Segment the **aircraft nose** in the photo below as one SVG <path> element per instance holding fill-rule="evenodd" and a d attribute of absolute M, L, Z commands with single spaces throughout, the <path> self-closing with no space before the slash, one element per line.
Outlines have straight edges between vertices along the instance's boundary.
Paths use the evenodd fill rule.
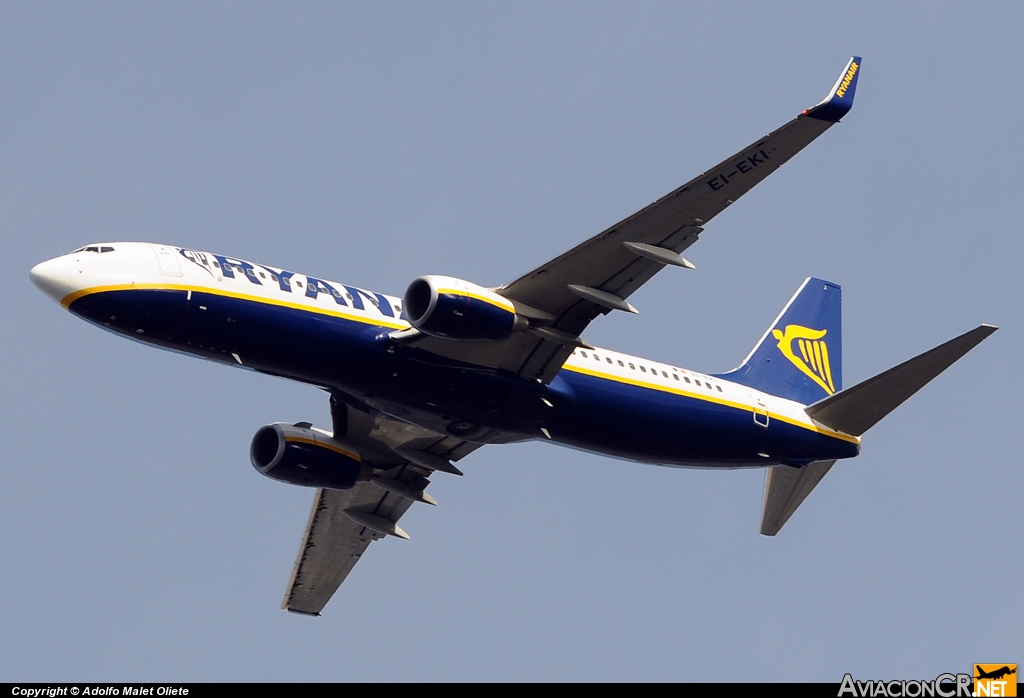
<path fill-rule="evenodd" d="M 30 270 L 31 281 L 44 293 L 59 303 L 67 295 L 70 283 L 70 262 L 65 258 L 60 257 L 39 263 Z"/>

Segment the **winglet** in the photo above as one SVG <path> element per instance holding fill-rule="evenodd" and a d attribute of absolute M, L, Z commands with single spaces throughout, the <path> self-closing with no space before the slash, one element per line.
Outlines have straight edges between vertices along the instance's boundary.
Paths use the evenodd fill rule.
<path fill-rule="evenodd" d="M 837 122 L 851 110 L 853 104 L 862 57 L 853 56 L 850 60 L 827 97 L 819 104 L 804 112 L 806 116 L 825 121 Z"/>

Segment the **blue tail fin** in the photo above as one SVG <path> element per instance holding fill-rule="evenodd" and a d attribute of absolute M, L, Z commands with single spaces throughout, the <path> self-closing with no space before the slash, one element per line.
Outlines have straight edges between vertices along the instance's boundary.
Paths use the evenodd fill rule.
<path fill-rule="evenodd" d="M 817 278 L 807 278 L 741 365 L 721 377 L 773 395 L 809 404 L 829 396 L 842 389 L 841 294 L 840 286 Z"/>

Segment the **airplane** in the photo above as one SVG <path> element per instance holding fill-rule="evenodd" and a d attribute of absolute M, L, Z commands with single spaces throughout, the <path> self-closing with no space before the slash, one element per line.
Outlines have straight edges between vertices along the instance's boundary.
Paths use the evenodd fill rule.
<path fill-rule="evenodd" d="M 981 669 L 980 666 L 976 665 L 977 674 L 974 678 L 979 679 L 990 679 L 997 680 L 1009 675 L 1016 673 L 1016 668 L 1011 669 L 1009 666 L 1005 665 L 998 669 L 988 672 Z"/>
<path fill-rule="evenodd" d="M 987 672 L 975 663 L 975 668 L 979 672 L 974 679 L 991 679 L 997 681 L 1002 678 L 1007 677 L 1012 673 L 1017 673 L 1017 665 L 1015 664 L 1013 669 L 1006 665 L 1005 665 Z"/>
<path fill-rule="evenodd" d="M 716 376 L 593 346 L 581 336 L 591 321 L 613 311 L 637 313 L 627 298 L 664 267 L 694 268 L 681 254 L 697 240 L 712 219 L 845 116 L 852 107 L 862 59 L 853 56 L 824 100 L 769 134 L 626 219 L 508 284 L 491 288 L 448 276 L 428 275 L 414 279 L 400 298 L 229 256 L 169 245 L 138 242 L 95 243 L 33 267 L 32 283 L 73 314 L 108 331 L 150 345 L 309 384 L 329 392 L 332 424 L 328 431 L 308 422 L 267 424 L 257 430 L 249 447 L 255 470 L 275 480 L 316 489 L 312 509 L 281 607 L 292 612 L 318 616 L 372 542 L 387 537 L 409 538 L 398 522 L 414 502 L 437 504 L 426 489 L 434 473 L 463 475 L 456 463 L 483 445 L 541 440 L 644 463 L 685 467 L 766 469 L 760 533 L 774 537 L 836 461 L 857 456 L 863 433 L 997 329 L 985 324 L 855 386 L 843 388 L 840 285 L 814 277 L 806 279 L 737 369 Z"/>

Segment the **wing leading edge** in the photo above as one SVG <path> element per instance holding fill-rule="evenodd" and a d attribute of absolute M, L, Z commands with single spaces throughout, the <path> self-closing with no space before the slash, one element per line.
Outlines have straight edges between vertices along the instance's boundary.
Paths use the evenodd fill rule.
<path fill-rule="evenodd" d="M 825 99 L 751 145 L 619 223 L 496 291 L 516 304 L 517 311 L 529 319 L 533 331 L 519 333 L 502 342 L 468 344 L 429 337 L 416 338 L 416 346 L 436 354 L 546 382 L 552 380 L 590 322 L 613 309 L 633 309 L 625 300 L 666 265 L 693 266 L 677 256 L 698 240 L 706 224 L 832 126 L 851 109 L 862 59 L 852 58 Z"/>

